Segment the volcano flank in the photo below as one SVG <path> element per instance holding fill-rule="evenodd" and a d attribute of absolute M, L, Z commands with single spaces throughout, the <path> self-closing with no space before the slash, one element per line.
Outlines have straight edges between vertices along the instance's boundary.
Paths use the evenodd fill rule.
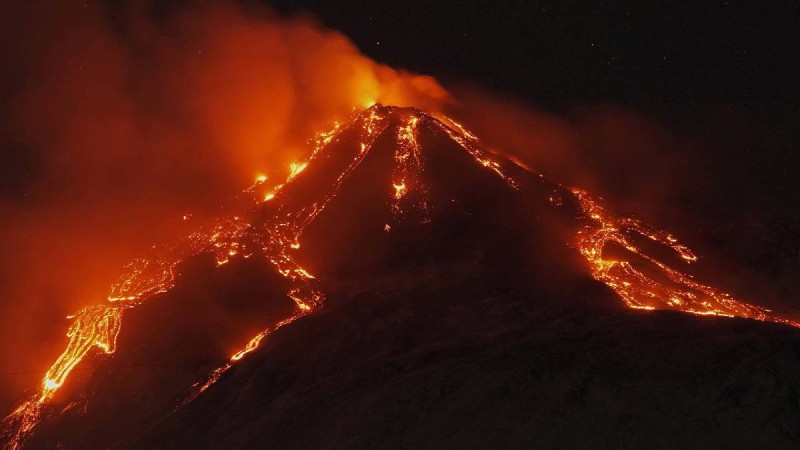
<path fill-rule="evenodd" d="M 5 444 L 11 448 L 419 448 L 620 447 L 796 447 L 800 441 L 800 334 L 793 319 L 739 299 L 699 279 L 690 269 L 699 258 L 673 235 L 616 213 L 591 194 L 556 182 L 488 152 L 476 137 L 452 119 L 415 109 L 375 105 L 315 139 L 312 157 L 294 165 L 287 181 L 270 187 L 260 179 L 213 221 L 131 263 L 110 290 L 108 302 L 76 313 L 66 349 L 33 394 L 5 419 Z"/>

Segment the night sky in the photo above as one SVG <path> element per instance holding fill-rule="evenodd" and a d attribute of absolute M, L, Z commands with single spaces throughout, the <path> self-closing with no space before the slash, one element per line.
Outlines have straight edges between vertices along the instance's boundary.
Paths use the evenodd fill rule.
<path fill-rule="evenodd" d="M 742 197 L 752 196 L 751 205 L 768 201 L 779 206 L 800 205 L 800 189 L 795 189 L 795 178 L 800 166 L 800 102 L 798 53 L 800 38 L 800 4 L 792 1 L 748 2 L 709 1 L 705 2 L 627 1 L 605 2 L 561 1 L 448 2 L 382 1 L 337 2 L 306 0 L 248 0 L 252 3 L 265 3 L 285 15 L 306 14 L 317 18 L 323 25 L 347 35 L 367 56 L 391 66 L 434 76 L 446 84 L 471 83 L 487 91 L 519 99 L 534 107 L 558 113 L 589 105 L 610 104 L 629 108 L 663 125 L 678 135 L 699 135 L 705 142 L 716 142 L 702 156 L 722 183 L 742 178 L 720 190 Z M 22 196 L 36 166 L 14 142 L 3 142 L 5 150 L 0 161 L 6 169 L 0 182 L 0 195 L 15 198 Z M 17 92 L 13 70 L 3 74 L 4 95 Z M 154 5 L 183 5 L 191 2 L 169 0 Z M 711 198 L 700 207 L 722 202 L 726 198 Z M 128 2 L 110 1 L 124 8 Z"/>
<path fill-rule="evenodd" d="M 702 104 L 727 104 L 784 111 L 797 108 L 800 96 L 796 83 L 800 75 L 796 54 L 800 40 L 800 4 L 784 1 L 760 2 L 677 2 L 655 1 L 644 2 L 526 1 L 481 2 L 331 2 L 278 0 L 269 3 L 284 12 L 311 11 L 327 25 L 345 33 L 369 56 L 386 63 L 448 79 L 468 80 L 542 104 L 558 107 L 571 102 L 614 101 L 642 107 L 690 108 Z"/>
<path fill-rule="evenodd" d="M 333 2 L 277 0 L 269 3 L 283 13 L 310 12 L 327 26 L 342 31 L 370 57 L 393 66 L 432 75 L 446 82 L 469 82 L 494 92 L 516 98 L 556 113 L 585 105 L 610 104 L 628 107 L 655 120 L 676 133 L 697 136 L 707 142 L 716 142 L 702 154 L 710 176 L 717 178 L 721 189 L 695 207 L 700 210 L 723 204 L 734 194 L 752 207 L 768 203 L 778 208 L 794 207 L 800 203 L 795 180 L 800 163 L 800 126 L 800 91 L 797 87 L 800 71 L 797 56 L 800 39 L 800 4 L 788 1 L 756 2 L 670 2 L 662 1 L 596 2 L 568 1 L 440 2 Z"/>

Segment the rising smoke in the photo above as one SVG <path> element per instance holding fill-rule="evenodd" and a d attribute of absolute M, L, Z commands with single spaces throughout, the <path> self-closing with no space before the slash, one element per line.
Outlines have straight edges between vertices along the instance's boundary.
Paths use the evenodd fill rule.
<path fill-rule="evenodd" d="M 307 17 L 278 17 L 266 8 L 225 3 L 198 4 L 187 7 L 114 5 L 103 2 L 24 2 L 13 6 L 2 27 L 4 41 L 17 43 L 0 56 L 8 68 L 2 93 L 3 145 L 2 236 L 0 307 L 3 328 L 0 358 L 3 367 L 16 369 L 3 380 L 2 403 L 17 396 L 19 387 L 28 387 L 44 371 L 63 345 L 66 316 L 82 306 L 102 302 L 120 267 L 155 241 L 178 231 L 187 210 L 196 217 L 213 214 L 218 205 L 262 174 L 284 179 L 290 162 L 306 154 L 308 137 L 376 101 L 433 108 L 448 100 L 448 93 L 433 79 L 396 70 L 367 59 L 341 34 L 325 29 Z"/>

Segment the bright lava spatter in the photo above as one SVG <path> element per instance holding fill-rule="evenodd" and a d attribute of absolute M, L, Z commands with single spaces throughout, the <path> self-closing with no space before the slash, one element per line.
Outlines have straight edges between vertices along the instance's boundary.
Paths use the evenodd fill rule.
<path fill-rule="evenodd" d="M 316 136 L 310 160 L 291 164 L 287 180 L 266 193 L 260 192 L 267 177 L 261 176 L 243 192 L 257 199 L 251 213 L 268 204 L 275 208 L 268 219 L 252 224 L 245 215 L 221 218 L 170 245 L 157 247 L 151 257 L 132 261 L 118 281 L 111 286 L 107 304 L 87 307 L 75 314 L 67 335 L 69 342 L 66 349 L 48 370 L 36 393 L 18 405 L 4 420 L 6 448 L 17 449 L 39 423 L 43 409 L 86 355 L 93 351 L 109 355 L 114 353 L 124 311 L 174 287 L 177 266 L 189 257 L 203 253 L 211 253 L 220 267 L 235 258 L 249 258 L 254 255 L 266 258 L 291 285 L 287 294 L 297 305 L 295 313 L 260 332 L 222 366 L 194 385 L 192 391 L 178 406 L 191 401 L 205 391 L 236 363 L 258 348 L 271 333 L 322 307 L 326 297 L 318 290 L 315 277 L 295 261 L 293 251 L 299 248 L 301 234 L 335 196 L 344 182 L 365 158 L 377 138 L 388 126 L 390 108 L 374 105 L 355 116 L 346 124 Z M 600 204 L 598 199 L 579 189 L 559 188 L 559 196 L 576 198 L 586 223 L 572 243 L 590 264 L 592 276 L 612 288 L 629 307 L 641 309 L 672 309 L 695 314 L 745 317 L 800 327 L 798 323 L 772 314 L 769 310 L 742 302 L 719 290 L 699 283 L 636 246 L 630 236 L 634 234 L 672 249 L 686 263 L 695 262 L 696 256 L 669 233 L 651 229 L 638 221 L 613 215 Z M 456 143 L 479 165 L 491 171 L 514 190 L 521 190 L 521 184 L 506 172 L 496 157 L 483 149 L 477 137 L 452 119 L 412 110 L 398 127 L 396 138 L 395 166 L 389 188 L 391 209 L 396 221 L 404 216 L 403 203 L 408 202 L 423 213 L 423 221 L 429 221 L 430 200 L 422 178 L 423 156 L 417 137 L 419 128 L 423 126 L 442 131 Z M 282 198 L 284 187 L 298 177 L 344 129 L 358 129 L 360 137 L 358 151 L 326 192 L 306 205 L 294 208 Z M 661 280 L 648 275 L 633 262 L 616 260 L 603 256 L 607 244 L 616 244 L 660 271 Z M 390 232 L 391 226 L 386 224 L 383 231 Z M 562 206 L 560 198 L 553 206 Z"/>

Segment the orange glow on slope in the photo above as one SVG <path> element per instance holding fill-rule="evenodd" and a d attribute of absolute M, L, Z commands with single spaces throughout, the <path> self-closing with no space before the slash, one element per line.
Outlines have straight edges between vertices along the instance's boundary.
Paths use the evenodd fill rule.
<path fill-rule="evenodd" d="M 368 155 L 376 139 L 389 127 L 390 118 L 385 112 L 394 110 L 376 105 L 358 114 L 345 124 L 316 136 L 311 156 L 306 161 L 292 163 L 285 182 L 276 186 L 261 200 L 254 199 L 252 209 L 243 214 L 219 218 L 172 244 L 155 247 L 152 256 L 133 260 L 110 289 L 107 303 L 83 309 L 75 316 L 67 334 L 69 341 L 66 349 L 46 373 L 37 393 L 17 406 L 3 421 L 10 437 L 7 447 L 16 449 L 36 427 L 44 408 L 67 379 L 71 371 L 91 352 L 108 355 L 114 353 L 124 311 L 174 287 L 177 266 L 188 258 L 203 253 L 211 253 L 220 267 L 237 258 L 258 255 L 268 260 L 278 273 L 290 281 L 288 295 L 298 308 L 291 316 L 269 326 L 253 337 L 221 366 L 193 386 L 193 391 L 180 405 L 189 402 L 207 390 L 238 362 L 260 347 L 271 333 L 321 308 L 325 298 L 314 275 L 296 261 L 294 251 L 299 249 L 302 233 L 338 193 L 342 185 Z M 584 190 L 561 188 L 549 199 L 553 207 L 563 207 L 563 198 L 573 196 L 581 206 L 586 223 L 574 242 L 580 253 L 590 264 L 592 276 L 612 288 L 629 307 L 640 309 L 672 309 L 695 314 L 744 317 L 800 326 L 797 322 L 775 316 L 768 310 L 742 302 L 715 288 L 701 284 L 636 246 L 630 236 L 635 235 L 673 250 L 684 263 L 692 263 L 698 258 L 671 234 L 652 229 L 633 219 L 615 216 Z M 402 203 L 409 202 L 424 213 L 423 221 L 430 220 L 428 191 L 422 178 L 424 162 L 417 132 L 422 126 L 443 131 L 480 166 L 491 171 L 514 190 L 521 190 L 521 184 L 510 176 L 495 156 L 484 150 L 476 136 L 450 118 L 439 120 L 421 111 L 414 110 L 403 117 L 397 128 L 392 181 L 391 210 L 396 220 L 404 214 Z M 344 129 L 359 131 L 359 139 L 352 158 L 327 190 L 299 205 L 287 201 L 285 189 L 295 180 L 304 176 L 303 171 L 318 158 L 327 156 L 324 152 Z M 633 262 L 609 259 L 603 255 L 607 244 L 615 244 L 656 269 L 660 277 L 649 276 Z M 254 184 L 244 191 L 254 195 L 267 178 L 258 175 Z M 257 223 L 250 220 L 250 216 L 262 216 L 267 215 Z M 387 223 L 383 230 L 389 234 L 392 227 Z"/>
<path fill-rule="evenodd" d="M 142 236 L 154 241 L 164 237 L 147 224 L 168 214 L 179 221 L 186 210 L 194 210 L 197 219 L 212 210 L 220 194 L 267 173 L 270 181 L 257 191 L 262 200 L 273 183 L 283 181 L 290 161 L 306 157 L 297 150 L 321 124 L 348 117 L 355 107 L 370 106 L 378 100 L 433 105 L 446 101 L 448 95 L 434 79 L 391 68 L 366 57 L 347 37 L 302 14 L 282 15 L 265 6 L 235 2 L 192 2 L 152 16 L 153 4 L 121 6 L 126 24 L 125 40 L 119 33 L 119 24 L 102 1 L 88 1 L 76 7 L 13 7 L 11 13 L 41 11 L 29 17 L 42 27 L 42 39 L 22 39 L 30 51 L 20 52 L 19 67 L 4 68 L 31 76 L 11 108 L 9 139 L 29 142 L 47 159 L 36 172 L 37 201 L 3 203 L 4 253 L 16 276 L 4 277 L 4 290 L 25 293 L 25 297 L 3 303 L 6 336 L 36 335 L 52 328 L 52 321 L 26 317 L 32 302 L 62 317 L 103 299 L 118 267 L 132 258 L 116 259 L 140 247 Z M 56 339 L 53 357 L 44 362 L 32 348 L 41 346 L 32 339 L 24 346 L 7 338 L 2 351 L 8 366 L 40 366 L 44 372 L 67 344 Z M 34 378 L 6 375 L 9 391 L 38 385 L 39 372 Z M 60 247 L 60 254 L 76 254 L 72 264 L 59 265 L 52 259 L 50 240 Z M 183 226 L 164 220 L 171 232 Z M 72 33 L 79 23 L 82 32 Z"/>
<path fill-rule="evenodd" d="M 299 247 L 298 236 L 305 224 L 323 208 L 324 204 L 315 208 L 310 217 L 303 217 L 304 223 L 286 223 L 276 217 L 257 227 L 238 216 L 220 218 L 185 237 L 175 244 L 155 248 L 152 257 L 137 259 L 127 265 L 121 277 L 111 286 L 107 304 L 89 307 L 76 314 L 68 333 L 69 341 L 66 349 L 48 371 L 38 392 L 15 408 L 3 421 L 8 438 L 7 448 L 18 448 L 24 439 L 38 424 L 43 406 L 50 401 L 75 367 L 95 348 L 108 355 L 115 351 L 116 339 L 121 327 L 122 312 L 124 308 L 133 307 L 155 295 L 166 292 L 174 287 L 176 267 L 185 259 L 201 253 L 212 253 L 218 267 L 229 263 L 231 259 L 240 256 L 248 258 L 255 253 L 261 254 L 273 264 L 281 275 L 291 280 L 293 285 L 287 295 L 297 303 L 298 313 L 287 320 L 286 324 L 311 311 L 322 303 L 324 297 L 311 284 L 314 277 L 296 263 L 289 252 Z M 338 124 L 332 132 L 322 133 L 317 137 L 312 157 L 325 145 L 330 142 L 339 128 Z M 298 176 L 309 163 L 292 163 L 286 183 Z M 246 348 L 234 355 L 236 361 L 254 349 L 263 337 L 255 336 Z M 266 180 L 260 176 L 245 192 L 249 192 Z"/>
<path fill-rule="evenodd" d="M 614 216 L 593 197 L 585 191 L 576 188 L 570 189 L 559 186 L 560 195 L 549 197 L 550 204 L 555 207 L 561 207 L 563 203 L 562 197 L 573 196 L 581 206 L 583 213 L 590 221 L 577 236 L 575 243 L 581 255 L 590 263 L 592 276 L 613 289 L 630 308 L 647 310 L 670 309 L 698 315 L 712 315 L 730 317 L 740 317 L 780 323 L 800 328 L 800 323 L 774 314 L 768 309 L 743 302 L 720 290 L 697 282 L 689 275 L 675 269 L 633 244 L 629 236 L 638 235 L 650 241 L 667 247 L 677 254 L 684 263 L 694 263 L 698 257 L 670 233 L 653 229 L 634 219 Z M 441 127 L 475 159 L 477 163 L 492 170 L 513 189 L 519 189 L 519 184 L 503 172 L 500 165 L 481 149 L 477 137 L 455 121 L 446 117 L 439 117 L 454 128 L 448 127 L 439 121 Z M 604 258 L 605 246 L 611 243 L 616 244 L 659 270 L 662 280 L 647 275 L 632 262 Z M 527 167 L 519 166 L 530 172 Z"/>
<path fill-rule="evenodd" d="M 115 351 L 116 341 L 120 328 L 123 306 L 109 305 L 99 305 L 85 308 L 72 317 L 74 321 L 67 333 L 70 340 L 67 348 L 47 372 L 42 382 L 38 393 L 24 402 L 20 403 L 4 421 L 7 426 L 11 425 L 16 429 L 6 446 L 8 448 L 18 448 L 23 438 L 32 431 L 38 422 L 42 408 L 54 395 L 64 382 L 70 373 L 91 350 L 95 348 L 109 355 Z"/>
<path fill-rule="evenodd" d="M 404 124 L 398 127 L 396 138 L 397 145 L 394 156 L 395 165 L 393 173 L 392 186 L 394 190 L 391 207 L 393 213 L 397 219 L 404 213 L 401 202 L 408 193 L 414 191 L 415 199 L 409 199 L 417 209 L 421 211 L 424 215 L 423 221 L 429 221 L 429 197 L 422 178 L 423 166 L 423 159 L 420 146 L 417 140 L 418 126 L 422 115 L 412 114 L 405 120 Z"/>
<path fill-rule="evenodd" d="M 345 180 L 363 160 L 377 137 L 385 127 L 385 117 L 378 115 L 374 107 L 360 114 L 348 124 L 347 128 L 361 126 L 361 145 L 354 159 L 339 176 L 330 190 L 323 194 L 321 198 L 298 211 L 291 211 L 286 215 L 294 219 L 288 222 L 283 220 L 284 215 L 274 215 L 281 220 L 268 227 L 269 242 L 276 251 L 277 258 L 269 258 L 280 274 L 294 282 L 295 286 L 289 291 L 288 296 L 296 303 L 298 310 L 295 314 L 262 331 L 251 339 L 244 348 L 234 354 L 227 363 L 211 372 L 202 383 L 195 383 L 193 392 L 180 403 L 179 407 L 191 401 L 214 385 L 233 365 L 258 348 L 266 337 L 279 329 L 312 312 L 323 305 L 324 295 L 315 288 L 313 284 L 315 277 L 296 263 L 290 252 L 300 248 L 299 238 L 306 226 L 311 223 L 335 196 Z M 307 162 L 297 166 L 299 170 L 293 170 L 287 180 L 287 184 L 293 179 L 306 167 L 319 156 L 320 151 L 334 139 L 340 128 L 338 124 L 333 132 L 321 133 L 316 140 L 316 148 Z"/>

